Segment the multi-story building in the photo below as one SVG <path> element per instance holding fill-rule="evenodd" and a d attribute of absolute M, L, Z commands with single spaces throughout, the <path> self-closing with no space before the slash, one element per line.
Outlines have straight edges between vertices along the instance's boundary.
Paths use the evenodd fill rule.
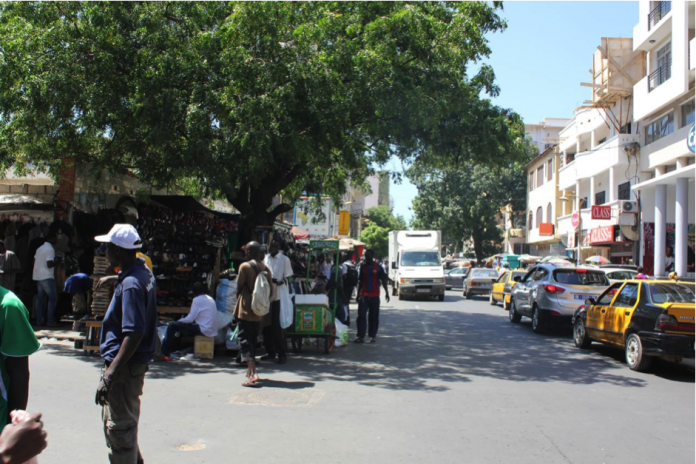
<path fill-rule="evenodd" d="M 560 131 L 567 125 L 570 120 L 565 118 L 545 118 L 542 122 L 534 124 L 525 124 L 525 133 L 538 147 L 540 153 L 554 145 L 558 144 Z"/>
<path fill-rule="evenodd" d="M 687 137 L 694 127 L 694 79 L 696 59 L 696 45 L 694 37 L 695 9 L 694 2 L 640 1 L 639 6 L 639 22 L 633 30 L 633 49 L 644 53 L 648 74 L 634 85 L 634 120 L 639 121 L 641 182 L 631 186 L 632 190 L 640 199 L 642 218 L 640 259 L 647 273 L 664 276 L 673 268 L 681 276 L 694 275 L 694 181 L 696 170 L 693 153 L 687 144 Z"/>
<path fill-rule="evenodd" d="M 557 223 L 558 235 L 562 237 L 576 259 L 584 260 L 593 255 L 600 255 L 615 263 L 627 263 L 635 260 L 638 231 L 637 198 L 631 194 L 631 187 L 639 182 L 638 147 L 639 136 L 633 121 L 633 85 L 645 76 L 645 66 L 642 52 L 633 50 L 631 38 L 603 38 L 594 53 L 590 82 L 580 84 L 591 88 L 592 98 L 574 112 L 574 117 L 560 133 L 560 165 L 558 173 L 558 186 L 564 198 Z M 593 206 L 603 206 L 602 211 L 593 210 Z M 574 224 L 574 214 L 579 222 Z"/>

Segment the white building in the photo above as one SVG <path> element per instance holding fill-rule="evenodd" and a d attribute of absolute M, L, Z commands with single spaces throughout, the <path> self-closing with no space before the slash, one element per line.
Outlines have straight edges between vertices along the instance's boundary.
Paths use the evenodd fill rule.
<path fill-rule="evenodd" d="M 546 256 L 552 254 L 563 254 L 566 246 L 562 243 L 562 239 L 556 232 L 556 222 L 561 205 L 558 184 L 558 176 L 559 156 L 558 147 L 554 145 L 546 149 L 539 155 L 530 161 L 524 169 L 527 176 L 527 213 L 526 242 L 529 247 L 529 253 L 536 256 Z"/>
<path fill-rule="evenodd" d="M 542 122 L 535 124 L 525 124 L 525 132 L 538 147 L 540 153 L 554 145 L 558 144 L 560 131 L 567 125 L 570 120 L 565 118 L 545 118 Z"/>
<path fill-rule="evenodd" d="M 634 120 L 639 121 L 641 182 L 632 186 L 632 191 L 640 195 L 643 224 L 641 230 L 641 261 L 647 273 L 664 276 L 673 260 L 678 276 L 694 275 L 694 180 L 695 176 L 694 155 L 687 145 L 687 135 L 694 126 L 694 78 L 696 59 L 696 44 L 694 38 L 694 1 L 682 2 L 666 2 L 640 1 L 639 23 L 634 27 L 634 50 L 646 52 L 647 76 L 635 84 L 634 91 Z"/>
<path fill-rule="evenodd" d="M 569 201 L 563 202 L 557 224 L 558 234 L 573 252 L 576 258 L 579 243 L 581 260 L 593 255 L 601 255 L 615 263 L 626 263 L 636 259 L 636 243 L 639 237 L 639 222 L 637 197 L 631 194 L 631 187 L 639 182 L 640 169 L 637 156 L 639 136 L 633 123 L 632 106 L 633 85 L 645 76 L 643 53 L 634 51 L 631 38 L 603 38 L 594 54 L 590 83 L 580 84 L 592 88 L 592 99 L 585 102 L 586 106 L 576 109 L 573 118 L 560 134 L 560 168 L 558 172 L 558 187 Z M 604 206 L 605 217 L 592 217 L 593 206 Z M 580 225 L 576 228 L 573 224 L 573 214 L 579 212 Z"/>

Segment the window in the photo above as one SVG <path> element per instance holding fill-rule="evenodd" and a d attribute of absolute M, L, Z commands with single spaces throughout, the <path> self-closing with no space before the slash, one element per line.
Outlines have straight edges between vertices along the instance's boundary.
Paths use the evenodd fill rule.
<path fill-rule="evenodd" d="M 530 210 L 529 214 L 528 225 L 528 230 L 532 230 L 534 225 L 533 218 L 533 214 Z"/>
<path fill-rule="evenodd" d="M 595 205 L 602 205 L 605 203 L 606 197 L 606 193 L 607 192 L 603 191 L 595 194 Z"/>
<path fill-rule="evenodd" d="M 534 176 L 534 172 L 533 171 L 529 173 L 528 186 L 529 184 L 529 191 L 533 191 L 534 189 L 534 180 L 535 180 Z"/>
<path fill-rule="evenodd" d="M 523 254 L 523 244 L 519 243 L 515 243 L 513 246 L 513 248 L 514 254 L 519 255 Z"/>
<path fill-rule="evenodd" d="M 686 103 L 681 106 L 681 121 L 680 128 L 690 125 L 694 124 L 695 120 L 695 100 L 693 99 Z"/>
<path fill-rule="evenodd" d="M 554 278 L 556 282 L 563 284 L 574 285 L 597 286 L 609 286 L 609 281 L 604 272 L 600 271 L 588 271 L 584 269 L 560 269 L 554 271 Z"/>
<path fill-rule="evenodd" d="M 538 230 L 543 219 L 543 212 L 541 207 L 538 207 L 536 214 L 537 218 L 536 219 L 536 227 Z"/>
<path fill-rule="evenodd" d="M 554 223 L 553 219 L 552 218 L 552 206 L 550 202 L 547 206 L 547 223 L 551 223 L 550 224 Z"/>
<path fill-rule="evenodd" d="M 545 279 L 548 274 L 548 271 L 542 268 L 539 268 L 535 273 L 532 279 L 534 281 L 541 281 Z"/>
<path fill-rule="evenodd" d="M 583 197 L 582 200 L 581 198 L 580 209 L 584 208 L 588 208 L 589 206 L 588 201 L 588 197 Z"/>
<path fill-rule="evenodd" d="M 543 185 L 544 181 L 544 167 L 543 165 L 536 170 L 537 174 L 536 183 L 537 187 Z"/>
<path fill-rule="evenodd" d="M 551 181 L 553 176 L 553 159 L 549 159 L 551 160 L 548 160 L 546 170 L 547 168 L 547 181 Z"/>
<path fill-rule="evenodd" d="M 695 299 L 694 292 L 694 288 L 693 284 L 680 284 L 664 283 L 662 284 L 654 284 L 650 286 L 650 292 L 653 303 L 657 304 L 677 302 L 694 303 Z"/>
<path fill-rule="evenodd" d="M 646 145 L 658 140 L 674 132 L 674 115 L 672 111 L 647 124 L 645 131 L 645 143 Z"/>
<path fill-rule="evenodd" d="M 611 287 L 610 287 L 599 297 L 597 301 L 597 305 L 607 306 L 610 305 L 612 300 L 613 300 L 614 296 L 623 284 L 623 282 L 613 284 Z"/>
<path fill-rule="evenodd" d="M 621 200 L 629 200 L 631 199 L 630 190 L 630 181 L 623 184 L 619 185 L 618 190 L 618 199 Z"/>
<path fill-rule="evenodd" d="M 623 288 L 620 292 L 614 304 L 614 307 L 621 307 L 632 308 L 636 303 L 638 299 L 638 284 L 628 283 Z"/>

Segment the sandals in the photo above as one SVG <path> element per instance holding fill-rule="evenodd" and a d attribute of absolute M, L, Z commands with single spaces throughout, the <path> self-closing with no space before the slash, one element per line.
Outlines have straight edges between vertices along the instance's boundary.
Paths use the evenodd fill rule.
<path fill-rule="evenodd" d="M 256 388 L 261 387 L 261 380 L 257 375 L 256 380 L 249 379 L 245 381 L 242 385 L 243 387 L 252 388 Z"/>

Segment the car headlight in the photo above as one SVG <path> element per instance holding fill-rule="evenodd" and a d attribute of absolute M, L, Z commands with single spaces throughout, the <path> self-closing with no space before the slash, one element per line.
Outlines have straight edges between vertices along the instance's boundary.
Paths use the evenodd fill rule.
<path fill-rule="evenodd" d="M 412 283 L 413 279 L 403 278 L 401 278 L 400 281 L 403 284 L 408 284 Z"/>

